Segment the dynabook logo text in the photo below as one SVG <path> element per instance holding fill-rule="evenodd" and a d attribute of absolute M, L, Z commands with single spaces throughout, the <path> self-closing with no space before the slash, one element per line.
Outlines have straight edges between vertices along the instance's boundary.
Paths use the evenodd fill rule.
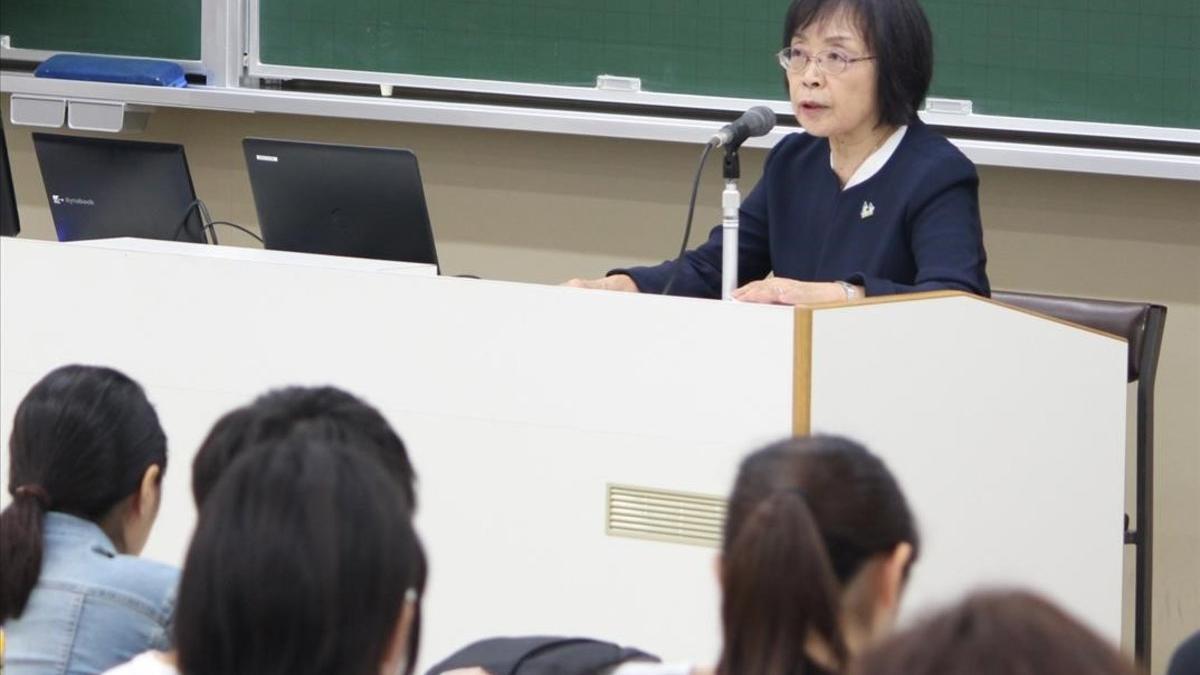
<path fill-rule="evenodd" d="M 85 206 L 95 206 L 94 200 L 90 198 L 63 197 L 55 194 L 51 196 L 53 204 L 58 205 Z"/>

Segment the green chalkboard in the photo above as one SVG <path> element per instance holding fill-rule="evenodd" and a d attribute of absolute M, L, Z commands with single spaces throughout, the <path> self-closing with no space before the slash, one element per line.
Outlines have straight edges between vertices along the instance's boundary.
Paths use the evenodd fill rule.
<path fill-rule="evenodd" d="M 932 90 L 935 96 L 972 99 L 977 113 L 1174 127 L 1200 128 L 1200 0 L 923 0 L 937 39 L 937 64 Z"/>
<path fill-rule="evenodd" d="M 10 36 L 11 47 L 32 50 L 62 51 L 149 57 L 177 60 L 199 60 L 201 56 L 201 0 L 0 0 L 0 33 Z"/>
<path fill-rule="evenodd" d="M 783 99 L 783 76 L 772 55 L 780 46 L 784 0 L 315 0 L 260 0 L 259 60 L 265 64 L 592 87 L 598 74 L 641 77 L 644 91 L 736 97 Z M 971 100 L 979 114 L 1200 128 L 1200 0 L 923 0 L 935 32 L 937 63 L 931 96 Z"/>
<path fill-rule="evenodd" d="M 598 74 L 640 77 L 646 90 L 730 96 L 759 96 L 766 90 L 777 97 L 782 93 L 782 74 L 771 55 L 780 35 L 778 2 L 711 0 L 447 0 L 260 0 L 262 62 L 277 64 L 527 82 L 592 86 Z"/>

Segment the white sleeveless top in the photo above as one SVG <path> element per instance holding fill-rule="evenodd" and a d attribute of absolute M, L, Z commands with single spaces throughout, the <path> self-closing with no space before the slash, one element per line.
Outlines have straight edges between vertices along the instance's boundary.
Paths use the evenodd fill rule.
<path fill-rule="evenodd" d="M 107 671 L 103 675 L 180 675 L 175 666 L 165 660 L 163 652 L 153 651 L 148 651 L 140 654 L 130 661 Z"/>

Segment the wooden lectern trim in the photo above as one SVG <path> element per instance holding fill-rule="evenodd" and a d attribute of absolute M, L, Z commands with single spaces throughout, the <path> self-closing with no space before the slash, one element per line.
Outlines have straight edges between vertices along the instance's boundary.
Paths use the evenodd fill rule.
<path fill-rule="evenodd" d="M 1125 342 L 1124 337 L 1069 321 L 967 292 L 952 290 L 943 290 L 917 293 L 870 297 L 851 301 L 842 301 L 802 306 L 807 309 L 820 310 L 852 308 L 861 306 L 896 303 L 955 297 L 962 297 L 1002 307 L 1006 309 L 1094 334 Z"/>
<path fill-rule="evenodd" d="M 983 300 L 987 299 L 970 293 L 954 290 L 942 290 L 916 293 L 872 296 L 854 300 L 843 300 L 827 303 L 814 304 L 804 306 L 811 309 L 832 309 L 849 308 L 868 305 L 889 304 L 952 297 L 968 297 Z"/>
<path fill-rule="evenodd" d="M 794 357 L 793 380 L 793 425 L 792 432 L 794 436 L 804 436 L 811 433 L 811 396 L 812 374 L 812 309 L 804 307 L 796 307 L 794 313 Z"/>
<path fill-rule="evenodd" d="M 1127 344 L 1128 340 L 1125 337 L 1104 331 L 1093 327 L 1080 324 L 1022 307 L 987 298 L 979 298 L 979 299 L 1004 308 L 1051 322 L 1066 326 L 1097 335 L 1106 337 Z"/>

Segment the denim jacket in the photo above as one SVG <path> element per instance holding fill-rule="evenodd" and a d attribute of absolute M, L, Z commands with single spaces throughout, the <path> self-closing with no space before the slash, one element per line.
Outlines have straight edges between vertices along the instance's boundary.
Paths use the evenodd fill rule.
<path fill-rule="evenodd" d="M 86 675 L 100 673 L 149 649 L 168 650 L 179 570 L 164 564 L 116 552 L 111 541 L 94 522 L 63 513 L 45 513 L 43 561 L 39 579 L 21 616 L 4 622 L 4 675 Z"/>

